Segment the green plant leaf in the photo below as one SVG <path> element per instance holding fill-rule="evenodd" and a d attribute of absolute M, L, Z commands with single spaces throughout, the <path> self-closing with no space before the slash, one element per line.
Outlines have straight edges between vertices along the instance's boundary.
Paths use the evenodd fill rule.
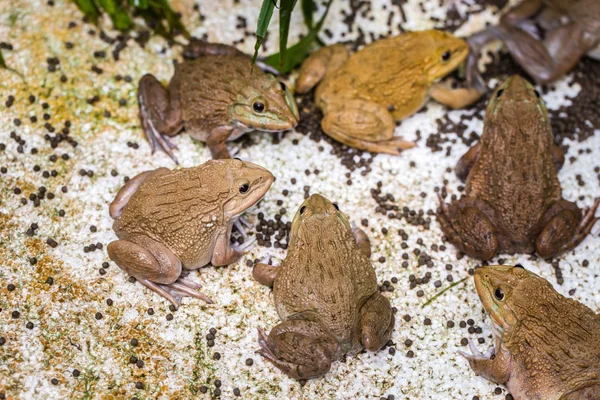
<path fill-rule="evenodd" d="M 314 4 L 313 0 L 302 0 L 301 4 L 305 25 L 310 29 L 314 28 L 313 27 L 313 22 Z"/>
<path fill-rule="evenodd" d="M 125 31 L 130 29 L 133 25 L 133 21 L 127 13 L 122 7 L 121 4 L 113 0 L 97 0 L 101 8 L 104 9 L 111 19 L 113 23 L 115 28 L 121 31 Z"/>
<path fill-rule="evenodd" d="M 280 63 L 280 54 L 278 53 L 269 56 L 263 60 L 264 63 L 276 69 L 281 73 L 285 73 L 289 72 L 306 58 L 312 46 L 317 38 L 319 32 L 322 27 L 333 0 L 329 0 L 326 6 L 326 9 L 323 15 L 316 25 L 309 32 L 305 37 L 301 39 L 298 43 L 287 49 L 285 59 L 283 59 L 283 63 Z"/>
<path fill-rule="evenodd" d="M 1 50 L 0 51 L 0 68 L 8 69 L 7 68 L 7 66 L 3 57 Z"/>
<path fill-rule="evenodd" d="M 283 60 L 285 59 L 285 55 L 287 48 L 287 44 L 290 24 L 292 12 L 298 0 L 281 0 L 279 13 L 280 19 L 280 36 L 279 40 L 280 54 L 280 66 L 283 65 Z"/>
<path fill-rule="evenodd" d="M 255 49 L 252 61 L 253 65 L 258 55 L 258 52 L 266 34 L 268 26 L 270 22 L 273 12 L 275 5 L 275 0 L 263 0 L 258 20 L 256 34 L 257 39 L 255 45 Z"/>
<path fill-rule="evenodd" d="M 87 18 L 93 22 L 97 21 L 99 16 L 99 12 L 96 6 L 92 0 L 73 0 L 77 6 L 83 13 Z"/>

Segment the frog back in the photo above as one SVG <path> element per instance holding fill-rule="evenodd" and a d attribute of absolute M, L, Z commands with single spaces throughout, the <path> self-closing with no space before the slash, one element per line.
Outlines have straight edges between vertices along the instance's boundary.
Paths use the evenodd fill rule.
<path fill-rule="evenodd" d="M 375 102 L 389 108 L 395 119 L 399 120 L 414 113 L 420 109 L 428 99 L 428 91 L 433 81 L 428 78 L 426 68 L 432 63 L 435 56 L 435 49 L 432 45 L 427 31 L 407 33 L 397 36 L 379 40 L 372 43 L 350 56 L 348 60 L 340 69 L 329 74 L 317 89 L 315 96 L 325 103 L 336 101 L 342 99 L 359 98 Z"/>
<path fill-rule="evenodd" d="M 580 399 L 589 398 L 575 396 L 584 394 L 587 387 L 593 386 L 600 387 L 600 317 L 582 303 L 565 297 L 555 291 L 546 282 L 538 282 L 534 291 L 529 290 L 527 294 L 514 309 L 519 322 L 514 330 L 504 342 L 511 355 L 511 363 L 515 368 L 511 373 L 519 383 L 519 387 L 546 394 L 543 398 Z M 510 390 L 516 396 L 521 392 L 524 396 L 527 391 L 519 392 Z M 518 383 L 509 381 L 509 388 Z M 567 395 L 573 393 L 573 397 Z"/>
<path fill-rule="evenodd" d="M 294 319 L 305 319 L 318 321 L 336 337 L 340 343 L 352 346 L 358 342 L 359 312 L 364 303 L 377 289 L 376 275 L 369 259 L 357 249 L 354 239 L 349 232 L 312 232 L 310 242 L 297 243 L 291 247 L 274 283 L 275 304 L 281 320 Z"/>
<path fill-rule="evenodd" d="M 154 176 L 143 182 L 131 198 L 120 216 L 115 222 L 113 227 L 120 239 L 141 235 L 147 236 L 167 246 L 182 262 L 188 268 L 204 265 L 210 261 L 217 232 L 227 228 L 224 219 L 223 206 L 229 194 L 229 188 L 226 179 L 215 179 L 215 175 L 220 175 L 215 169 L 222 166 L 207 163 L 194 168 L 174 170 L 159 176 Z"/>
<path fill-rule="evenodd" d="M 561 188 L 551 153 L 553 144 L 553 136 L 549 122 L 537 115 L 523 115 L 512 117 L 501 117 L 493 121 L 486 117 L 483 134 L 480 139 L 480 153 L 468 177 L 466 184 L 467 195 L 484 201 L 492 206 L 503 229 L 507 231 L 514 242 L 526 244 L 536 237 L 540 230 L 540 224 L 544 214 L 552 204 L 561 199 Z"/>
<path fill-rule="evenodd" d="M 235 103 L 238 95 L 245 86 L 265 84 L 269 83 L 266 75 L 258 67 L 252 71 L 250 58 L 245 55 L 218 55 L 206 56 L 176 64 L 174 77 L 170 84 L 170 92 L 178 94 L 181 107 L 184 126 L 200 140 L 205 140 L 207 137 L 198 137 L 198 132 L 208 132 L 217 127 L 231 124 L 231 109 Z"/>

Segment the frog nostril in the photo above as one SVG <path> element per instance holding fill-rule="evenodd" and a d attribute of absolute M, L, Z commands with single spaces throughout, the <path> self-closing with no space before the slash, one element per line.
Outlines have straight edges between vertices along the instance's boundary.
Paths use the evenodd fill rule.
<path fill-rule="evenodd" d="M 304 212 L 306 208 L 306 206 L 302 206 L 300 209 L 300 214 L 301 216 Z"/>
<path fill-rule="evenodd" d="M 502 96 L 504 89 L 500 89 L 497 93 L 497 94 L 496 98 L 500 98 Z"/>

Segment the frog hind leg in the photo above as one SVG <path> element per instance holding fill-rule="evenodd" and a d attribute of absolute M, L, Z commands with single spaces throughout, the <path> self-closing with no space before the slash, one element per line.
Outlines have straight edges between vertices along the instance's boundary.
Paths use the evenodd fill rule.
<path fill-rule="evenodd" d="M 334 73 L 338 69 L 349 59 L 349 53 L 343 44 L 335 44 L 335 45 L 323 47 L 311 54 L 303 63 L 300 69 L 298 77 L 296 81 L 296 93 L 303 94 L 309 92 L 315 86 L 328 74 Z"/>
<path fill-rule="evenodd" d="M 121 188 L 109 206 L 109 213 L 112 218 L 116 219 L 121 215 L 123 210 L 130 199 L 142 183 L 152 176 L 162 175 L 170 170 L 166 168 L 159 168 L 155 170 L 142 172 L 131 179 Z"/>
<path fill-rule="evenodd" d="M 332 335 L 324 330 L 318 322 L 296 319 L 282 322 L 274 327 L 267 336 L 262 329 L 258 330 L 258 341 L 261 348 L 257 352 L 290 377 L 297 380 L 314 378 L 325 374 L 329 371 L 331 364 L 339 350 L 339 344 Z"/>
<path fill-rule="evenodd" d="M 188 59 L 195 59 L 204 56 L 224 55 L 225 56 L 244 56 L 245 54 L 232 46 L 218 43 L 210 43 L 193 37 L 188 44 L 184 47 L 183 56 Z"/>
<path fill-rule="evenodd" d="M 360 322 L 361 336 L 361 341 L 365 348 L 370 351 L 376 351 L 380 349 L 387 343 L 391 336 L 395 324 L 395 320 L 389 300 L 380 293 L 375 293 L 369 298 L 361 308 L 360 312 L 361 316 Z"/>
<path fill-rule="evenodd" d="M 371 152 L 398 155 L 402 150 L 414 147 L 416 143 L 408 142 L 394 136 L 395 122 L 393 117 L 386 107 L 371 101 L 358 99 L 327 105 L 321 124 L 323 131 L 331 137 L 340 142 L 352 147 Z"/>
<path fill-rule="evenodd" d="M 157 146 L 166 153 L 177 163 L 179 163 L 172 150 L 177 147 L 169 140 L 168 136 L 174 136 L 182 130 L 183 126 L 183 122 L 179 99 L 174 90 L 167 90 L 162 85 L 152 74 L 146 74 L 140 80 L 138 87 L 138 101 L 142 128 L 154 154 Z"/>
<path fill-rule="evenodd" d="M 450 242 L 462 252 L 467 254 L 472 257 L 484 260 L 488 260 L 495 256 L 500 249 L 500 240 L 497 234 L 497 230 L 489 216 L 490 212 L 490 207 L 483 201 L 469 197 L 465 197 L 449 205 L 445 204 L 442 198 L 439 197 L 441 210 L 438 214 L 438 221 L 444 234 Z"/>
<path fill-rule="evenodd" d="M 212 303 L 209 298 L 195 290 L 197 286 L 178 280 L 182 272 L 182 263 L 172 251 L 162 244 L 146 236 L 137 236 L 111 242 L 107 247 L 109 257 L 123 270 L 145 286 L 168 300 L 178 309 L 182 296 L 190 296 Z"/>
<path fill-rule="evenodd" d="M 546 212 L 543 228 L 536 240 L 536 251 L 543 259 L 548 259 L 565 252 L 571 250 L 583 241 L 599 218 L 595 217 L 595 213 L 600 203 L 600 198 L 597 198 L 591 208 L 586 208 L 583 212 L 573 203 L 563 200 L 556 203 Z"/>

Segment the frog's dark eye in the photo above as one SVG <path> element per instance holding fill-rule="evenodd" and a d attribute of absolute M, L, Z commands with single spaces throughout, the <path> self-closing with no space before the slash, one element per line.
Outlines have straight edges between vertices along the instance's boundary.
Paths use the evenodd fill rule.
<path fill-rule="evenodd" d="M 243 194 L 247 192 L 248 192 L 249 188 L 249 185 L 248 184 L 244 184 L 239 187 L 239 192 Z"/>
<path fill-rule="evenodd" d="M 515 268 L 519 268 L 524 269 L 524 268 L 521 264 L 517 264 L 513 267 Z"/>
<path fill-rule="evenodd" d="M 497 94 L 496 98 L 500 98 L 502 96 L 504 89 L 500 89 L 497 93 Z"/>
<path fill-rule="evenodd" d="M 255 112 L 261 113 L 265 110 L 265 106 L 264 103 L 260 102 L 254 102 L 253 104 L 253 108 Z"/>
<path fill-rule="evenodd" d="M 540 93 L 536 90 L 534 90 L 534 92 L 537 98 L 539 99 L 540 97 Z"/>
<path fill-rule="evenodd" d="M 299 211 L 300 213 L 301 216 L 305 210 L 306 207 L 304 206 L 302 206 Z"/>
<path fill-rule="evenodd" d="M 337 203 L 333 203 L 333 205 L 338 212 L 340 210 L 338 204 Z"/>
<path fill-rule="evenodd" d="M 504 293 L 500 288 L 496 288 L 494 292 L 494 295 L 497 300 L 502 301 L 504 298 Z"/>
<path fill-rule="evenodd" d="M 279 82 L 280 84 L 281 89 L 285 92 L 287 90 L 287 86 L 282 82 Z"/>
<path fill-rule="evenodd" d="M 450 51 L 447 51 L 442 54 L 442 59 L 443 61 L 447 61 L 449 60 L 451 55 Z"/>

